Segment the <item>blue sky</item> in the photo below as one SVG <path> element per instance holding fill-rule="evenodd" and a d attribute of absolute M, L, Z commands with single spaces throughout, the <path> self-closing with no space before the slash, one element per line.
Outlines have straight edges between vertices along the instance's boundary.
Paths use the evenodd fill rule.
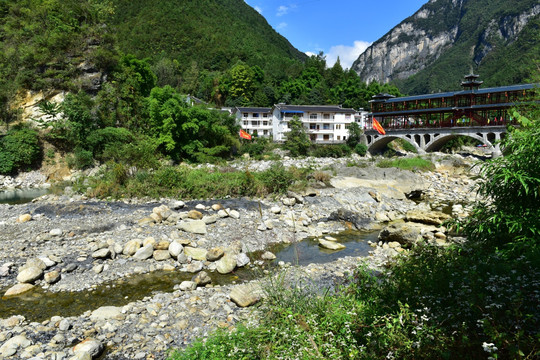
<path fill-rule="evenodd" d="M 332 66 L 339 55 L 343 68 L 349 68 L 352 63 L 365 48 L 385 34 L 404 19 L 414 14 L 427 0 L 246 0 L 244 1 L 263 15 L 272 27 L 291 42 L 299 50 L 309 54 L 316 54 L 323 51 L 326 56 L 328 65 Z"/>

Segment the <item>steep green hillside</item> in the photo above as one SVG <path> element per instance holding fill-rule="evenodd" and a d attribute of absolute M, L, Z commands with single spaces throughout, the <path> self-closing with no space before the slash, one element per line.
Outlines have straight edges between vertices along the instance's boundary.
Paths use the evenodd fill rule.
<path fill-rule="evenodd" d="M 219 98 L 224 91 L 215 79 L 241 61 L 257 71 L 263 70 L 268 80 L 275 81 L 285 79 L 290 75 L 299 73 L 306 55 L 298 51 L 284 38 L 273 30 L 262 16 L 241 0 L 173 0 L 169 1 L 123 0 L 0 0 L 0 118 L 10 117 L 9 104 L 20 90 L 67 90 L 75 92 L 81 89 L 96 94 L 107 81 L 116 80 L 121 54 L 132 54 L 140 59 L 147 58 L 158 78 L 158 85 L 171 85 L 183 91 L 205 95 L 205 100 L 211 100 L 212 92 Z"/>
<path fill-rule="evenodd" d="M 283 65 L 289 63 L 290 59 L 305 60 L 306 55 L 298 51 L 283 37 L 273 30 L 263 17 L 242 0 L 174 0 L 164 1 L 136 0 L 118 0 L 116 4 L 114 22 L 121 51 L 133 54 L 140 58 L 149 57 L 156 61 L 163 57 L 177 59 L 182 70 L 195 66 L 201 69 L 224 71 L 240 59 L 251 66 L 257 65 L 272 75 L 276 75 Z"/>

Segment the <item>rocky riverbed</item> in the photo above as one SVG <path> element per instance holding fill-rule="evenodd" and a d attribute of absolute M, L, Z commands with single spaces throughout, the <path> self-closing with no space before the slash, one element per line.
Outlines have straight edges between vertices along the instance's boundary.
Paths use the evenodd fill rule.
<path fill-rule="evenodd" d="M 53 317 L 41 318 L 35 315 L 0 315 L 0 359 L 84 359 L 101 357 L 109 359 L 166 359 L 166 349 L 182 347 L 215 328 L 231 328 L 239 321 L 256 320 L 256 309 L 249 306 L 263 296 L 259 282 L 241 274 L 257 274 L 271 276 L 283 267 L 299 279 L 329 286 L 342 280 L 363 260 L 375 270 L 420 238 L 444 246 L 448 241 L 446 228 L 438 226 L 447 218 L 466 216 L 474 199 L 470 168 L 474 159 L 465 156 L 433 156 L 438 169 L 423 173 L 378 168 L 356 159 L 291 161 L 284 165 L 311 166 L 332 175 L 330 187 L 317 186 L 302 193 L 290 193 L 279 199 L 221 199 L 198 201 L 167 199 L 149 202 L 133 199 L 120 202 L 104 202 L 78 195 L 45 195 L 30 203 L 18 205 L 0 205 L 0 288 L 5 296 L 2 301 L 34 301 L 51 293 L 64 293 L 84 303 L 86 295 L 107 286 L 112 289 L 143 274 L 183 276 L 186 280 L 178 283 L 169 292 L 155 291 L 136 300 L 113 306 L 100 302 L 79 314 L 63 314 L 61 307 Z M 267 251 L 272 244 L 297 242 L 309 237 L 318 238 L 322 247 L 337 244 L 334 234 L 350 230 L 380 231 L 379 242 L 375 242 L 371 255 L 365 258 L 347 257 L 329 263 L 295 267 L 286 264 L 270 267 L 274 254 Z M 243 161 L 239 166 L 257 170 L 269 166 L 268 162 Z M 135 283 L 135 287 L 151 287 L 151 284 Z M 215 279 L 221 275 L 225 280 L 221 284 Z"/>

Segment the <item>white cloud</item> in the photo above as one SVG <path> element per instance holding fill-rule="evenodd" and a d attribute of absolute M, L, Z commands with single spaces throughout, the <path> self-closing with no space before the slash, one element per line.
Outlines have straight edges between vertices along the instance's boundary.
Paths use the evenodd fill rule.
<path fill-rule="evenodd" d="M 309 57 L 316 55 L 318 54 L 308 51 L 306 51 L 305 54 Z"/>
<path fill-rule="evenodd" d="M 259 6 L 255 6 L 254 9 L 260 14 L 262 14 L 262 10 Z"/>
<path fill-rule="evenodd" d="M 277 16 L 279 17 L 287 14 L 289 10 L 289 7 L 284 5 L 280 5 L 277 11 L 276 17 Z"/>
<path fill-rule="evenodd" d="M 276 30 L 280 30 L 285 28 L 289 25 L 285 22 L 283 22 L 279 23 L 276 27 Z"/>
<path fill-rule="evenodd" d="M 340 45 L 332 46 L 326 56 L 327 67 L 333 66 L 339 57 L 342 68 L 350 68 L 352 64 L 358 57 L 361 53 L 365 51 L 367 47 L 371 45 L 371 43 L 363 41 L 354 41 L 354 46 Z"/>

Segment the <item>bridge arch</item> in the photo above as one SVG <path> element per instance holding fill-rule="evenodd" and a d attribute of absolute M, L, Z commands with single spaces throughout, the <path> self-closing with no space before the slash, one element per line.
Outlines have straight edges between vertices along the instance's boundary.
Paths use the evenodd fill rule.
<path fill-rule="evenodd" d="M 384 136 L 374 135 L 366 135 L 367 141 L 368 151 L 373 154 L 381 151 L 391 142 L 397 139 L 402 139 L 406 141 L 415 147 L 418 153 L 423 153 L 424 151 L 415 140 L 413 136 L 409 135 L 399 135 L 388 135 Z"/>
<path fill-rule="evenodd" d="M 493 143 L 487 140 L 482 134 L 468 133 L 456 133 L 452 134 L 435 134 L 429 142 L 427 140 L 426 143 L 425 150 L 428 152 L 438 151 L 447 143 L 451 140 L 456 138 L 460 136 L 464 136 L 472 138 L 477 140 L 484 144 L 490 148 L 493 148 Z"/>
<path fill-rule="evenodd" d="M 500 152 L 498 142 L 505 136 L 506 126 L 492 126 L 490 127 L 465 127 L 443 128 L 393 129 L 385 134 L 387 135 L 382 135 L 373 130 L 369 130 L 365 131 L 363 141 L 367 146 L 370 153 L 375 153 L 383 149 L 387 144 L 396 139 L 402 139 L 408 142 L 414 146 L 420 154 L 422 153 L 440 150 L 445 143 L 459 136 L 466 136 L 477 140 L 486 145 L 495 152 Z"/>

